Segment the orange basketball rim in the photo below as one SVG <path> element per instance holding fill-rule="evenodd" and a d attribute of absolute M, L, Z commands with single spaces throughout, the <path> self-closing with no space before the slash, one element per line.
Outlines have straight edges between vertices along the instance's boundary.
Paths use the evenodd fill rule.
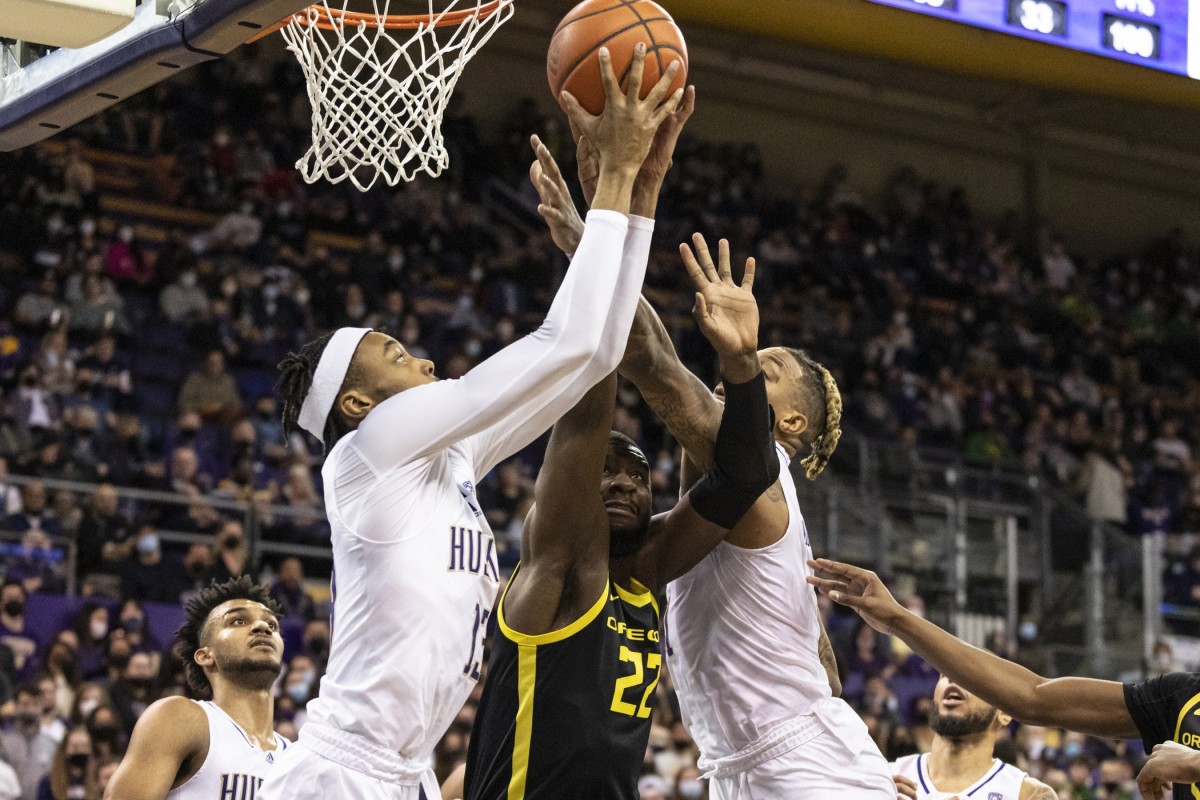
<path fill-rule="evenodd" d="M 455 26 L 472 19 L 486 19 L 494 14 L 506 4 L 506 0 L 491 0 L 487 2 L 477 3 L 474 7 L 441 13 L 380 15 L 366 12 L 357 12 L 334 8 L 322 3 L 315 4 L 259 32 L 247 41 L 252 42 L 278 31 L 294 20 L 300 23 L 331 31 L 342 29 L 348 25 L 366 25 L 391 30 L 413 30 L 432 27 L 438 28 Z"/>

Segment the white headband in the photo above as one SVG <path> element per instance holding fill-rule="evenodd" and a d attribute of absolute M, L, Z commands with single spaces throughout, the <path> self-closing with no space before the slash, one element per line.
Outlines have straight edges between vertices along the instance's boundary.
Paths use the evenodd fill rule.
<path fill-rule="evenodd" d="M 316 368 L 311 386 L 302 404 L 298 418 L 299 425 L 322 442 L 326 421 L 344 381 L 355 351 L 365 335 L 372 331 L 367 328 L 346 328 L 338 330 L 332 335 L 324 350 Z"/>

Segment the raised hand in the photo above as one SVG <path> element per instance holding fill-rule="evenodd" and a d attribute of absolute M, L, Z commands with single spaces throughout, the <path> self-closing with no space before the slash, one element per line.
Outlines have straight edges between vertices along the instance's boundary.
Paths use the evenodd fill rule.
<path fill-rule="evenodd" d="M 666 116 L 657 131 L 647 157 L 643 163 L 639 177 L 652 181 L 661 182 L 671 166 L 676 145 L 684 127 L 694 112 L 696 94 L 694 86 L 688 86 L 681 100 L 674 111 Z"/>
<path fill-rule="evenodd" d="M 583 234 L 584 224 L 572 200 L 569 189 L 557 163 L 546 146 L 535 135 L 530 138 L 536 157 L 530 169 L 530 178 L 539 196 L 540 202 L 537 210 L 549 227 L 554 243 L 567 255 L 575 253 Z"/>
<path fill-rule="evenodd" d="M 667 92 L 680 67 L 678 60 L 671 64 L 644 100 L 640 98 L 646 48 L 643 42 L 636 46 L 630 70 L 627 92 L 622 92 L 612 66 L 610 53 L 607 48 L 600 48 L 599 55 L 601 76 L 606 96 L 606 106 L 599 116 L 590 115 L 569 92 L 563 91 L 563 102 L 573 130 L 590 141 L 595 148 L 601 168 L 638 171 L 644 162 L 659 128 L 664 119 L 677 109 L 684 90 L 678 90 L 668 99 Z"/>
<path fill-rule="evenodd" d="M 875 573 L 850 565 L 825 559 L 808 560 L 808 565 L 814 574 L 808 577 L 807 581 L 832 600 L 853 609 L 874 629 L 885 634 L 892 633 L 896 620 L 904 611 L 903 607 L 897 602 Z"/>
<path fill-rule="evenodd" d="M 695 111 L 695 86 L 688 86 L 677 108 L 665 118 L 656 133 L 648 154 L 638 174 L 635 192 L 656 193 L 673 162 L 673 153 L 683 128 Z M 576 157 L 579 178 L 585 201 L 589 206 L 594 195 L 599 174 L 599 163 L 597 154 L 592 144 L 572 122 L 571 127 L 577 146 Z"/>
<path fill-rule="evenodd" d="M 711 253 L 703 236 L 698 233 L 693 236 L 695 251 L 686 243 L 680 245 L 680 252 L 688 272 L 696 288 L 693 315 L 702 333 L 722 357 L 749 355 L 756 356 L 758 344 L 759 312 L 752 290 L 755 276 L 755 259 L 747 259 L 742 285 L 735 284 L 731 275 L 729 245 L 725 238 L 719 241 L 718 263 L 714 266 Z"/>

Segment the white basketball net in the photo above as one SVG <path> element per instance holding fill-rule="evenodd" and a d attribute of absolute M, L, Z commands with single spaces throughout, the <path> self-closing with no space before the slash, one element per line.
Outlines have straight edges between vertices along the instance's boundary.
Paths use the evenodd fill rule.
<path fill-rule="evenodd" d="M 388 12 L 388 0 L 373 0 L 372 22 L 343 21 L 328 14 L 331 0 L 327 0 L 293 17 L 282 29 L 288 48 L 295 54 L 305 74 L 312 111 L 312 147 L 295 165 L 307 183 L 323 178 L 334 184 L 348 179 L 361 191 L 369 190 L 381 176 L 389 186 L 413 179 L 421 170 L 435 178 L 450 164 L 441 131 L 441 122 L 458 79 L 468 61 L 513 14 L 513 0 L 500 0 L 492 13 L 481 12 L 478 0 L 450 0 L 436 14 L 430 0 L 429 17 L 432 22 L 413 29 L 388 30 L 379 22 Z M 458 24 L 437 25 L 456 9 L 471 15 Z M 316 23 L 323 17 L 332 20 L 334 30 L 321 30 Z"/>

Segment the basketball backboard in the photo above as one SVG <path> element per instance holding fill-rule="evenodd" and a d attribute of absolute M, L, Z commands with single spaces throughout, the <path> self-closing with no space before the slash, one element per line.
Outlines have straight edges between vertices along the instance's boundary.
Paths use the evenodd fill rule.
<path fill-rule="evenodd" d="M 144 0 L 133 10 L 132 19 L 90 44 L 76 48 L 55 48 L 12 36 L 0 40 L 0 151 L 11 151 L 42 140 L 195 64 L 219 58 L 273 25 L 308 6 L 311 0 Z M 19 0 L 25 10 L 34 9 L 43 15 L 28 34 L 46 37 L 46 30 L 54 25 L 76 31 L 81 41 L 103 29 L 99 6 L 121 0 L 75 0 L 70 4 L 57 0 Z M 0 16 L 15 5 L 15 0 L 0 0 Z M 6 21 L 0 21 L 0 36 L 8 29 Z M 80 8 L 85 2 L 92 5 L 90 12 Z"/>

